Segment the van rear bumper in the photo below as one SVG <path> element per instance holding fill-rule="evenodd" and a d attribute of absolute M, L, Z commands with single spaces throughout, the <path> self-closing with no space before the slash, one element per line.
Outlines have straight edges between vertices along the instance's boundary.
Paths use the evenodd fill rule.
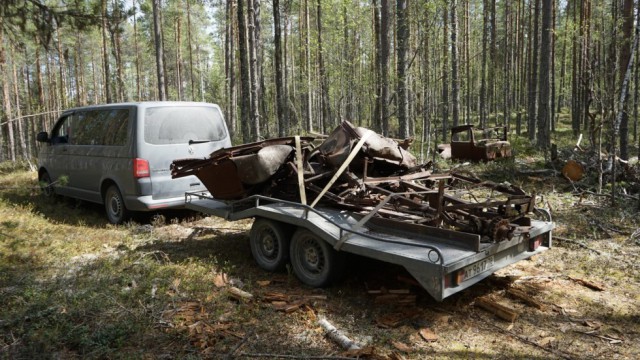
<path fill-rule="evenodd" d="M 165 209 L 179 209 L 185 207 L 185 197 L 183 196 L 161 199 L 153 199 L 151 195 L 146 196 L 125 196 L 125 204 L 128 210 L 137 211 L 151 211 Z"/>

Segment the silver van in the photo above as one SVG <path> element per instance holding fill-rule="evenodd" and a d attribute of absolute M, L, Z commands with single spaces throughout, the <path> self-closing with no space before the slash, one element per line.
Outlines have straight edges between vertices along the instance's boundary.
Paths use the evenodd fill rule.
<path fill-rule="evenodd" d="M 54 125 L 50 133 L 42 132 L 37 135 L 37 141 L 46 143 L 41 149 L 38 161 L 39 180 L 45 195 L 57 194 L 97 203 L 104 204 L 108 220 L 117 225 L 128 219 L 132 212 L 184 207 L 184 192 L 207 190 L 196 176 L 172 179 L 169 166 L 175 159 L 206 157 L 216 149 L 232 146 L 220 107 L 213 104 L 189 102 L 141 102 L 102 105 L 77 108 L 65 111 Z"/>

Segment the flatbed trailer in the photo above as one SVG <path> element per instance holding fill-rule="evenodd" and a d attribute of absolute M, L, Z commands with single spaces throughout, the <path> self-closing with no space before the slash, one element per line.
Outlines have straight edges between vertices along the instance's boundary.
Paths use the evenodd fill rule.
<path fill-rule="evenodd" d="M 480 235 L 422 225 L 394 222 L 375 215 L 375 209 L 369 215 L 331 207 L 313 207 L 299 203 L 257 195 L 234 201 L 223 201 L 215 199 L 208 192 L 186 192 L 185 197 L 186 208 L 232 221 L 249 218 L 255 218 L 250 234 L 251 251 L 258 265 L 269 271 L 282 269 L 290 262 L 295 274 L 303 283 L 315 287 L 326 286 L 343 272 L 345 263 L 345 254 L 349 253 L 403 266 L 435 300 L 440 301 L 471 286 L 504 267 L 548 250 L 552 245 L 552 232 L 554 225 L 548 212 L 536 209 L 545 220 L 533 220 L 526 226 L 514 225 L 515 229 L 511 238 L 498 242 L 481 242 Z"/>

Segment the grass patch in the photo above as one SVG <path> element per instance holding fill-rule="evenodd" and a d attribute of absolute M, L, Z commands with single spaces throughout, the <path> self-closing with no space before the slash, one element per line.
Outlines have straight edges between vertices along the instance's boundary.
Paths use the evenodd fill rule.
<path fill-rule="evenodd" d="M 473 305 L 477 296 L 494 295 L 505 299 L 505 289 L 488 279 L 438 304 L 422 289 L 407 287 L 419 297 L 413 310 L 419 315 L 396 328 L 382 328 L 376 324 L 376 317 L 406 309 L 393 305 L 376 304 L 366 289 L 406 287 L 396 279 L 405 269 L 367 259 L 351 257 L 344 281 L 328 289 L 308 289 L 289 273 L 273 274 L 260 270 L 251 258 L 247 235 L 251 220 L 232 223 L 209 217 L 177 218 L 167 214 L 117 226 L 109 225 L 100 206 L 59 197 L 42 198 L 35 174 L 25 165 L 0 164 L 0 299 L 0 358 L 223 358 L 244 339 L 248 339 L 237 353 L 309 356 L 336 356 L 342 351 L 315 326 L 316 317 L 325 316 L 360 343 L 374 346 L 382 357 L 396 352 L 393 341 L 410 345 L 412 352 L 404 355 L 407 359 L 436 358 L 548 358 L 554 354 L 496 330 L 511 328 Z M 551 208 L 557 228 L 554 234 L 573 242 L 554 241 L 557 248 L 502 270 L 508 276 L 531 279 L 522 282 L 537 290 L 530 295 L 545 304 L 545 310 L 536 310 L 512 300 L 508 303 L 522 314 L 511 330 L 532 342 L 554 336 L 553 348 L 575 355 L 587 353 L 596 358 L 640 357 L 640 268 L 640 248 L 631 236 L 640 226 L 640 218 L 636 209 L 623 202 L 613 209 L 605 197 L 579 193 L 574 190 L 589 183 L 569 184 L 564 178 L 523 175 L 518 171 L 551 167 L 525 136 L 510 135 L 517 158 L 511 160 L 465 165 L 436 159 L 437 168 L 444 171 L 455 166 L 497 183 L 507 182 L 539 195 L 539 205 Z M 324 297 L 293 313 L 277 312 L 270 303 L 259 300 L 272 292 L 289 296 L 312 295 Z M 587 319 L 603 324 L 601 334 L 623 337 L 623 346 L 602 343 L 602 339 L 582 334 L 592 330 L 574 319 Z M 255 295 L 258 300 L 244 303 L 230 299 L 226 287 L 216 285 L 222 273 L 228 281 Z M 567 275 L 604 284 L 605 292 L 596 292 L 569 280 Z M 421 327 L 429 327 L 442 339 L 435 343 L 425 343 L 416 332 Z M 554 135 L 559 147 L 570 148 L 576 143 L 570 131 Z M 269 286 L 259 285 L 268 279 Z"/>

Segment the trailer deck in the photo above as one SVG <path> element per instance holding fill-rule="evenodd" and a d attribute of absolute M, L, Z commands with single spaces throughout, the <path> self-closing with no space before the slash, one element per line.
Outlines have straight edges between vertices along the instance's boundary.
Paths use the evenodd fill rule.
<path fill-rule="evenodd" d="M 232 221 L 248 218 L 262 219 L 278 224 L 275 228 L 286 227 L 289 234 L 296 229 L 306 229 L 332 247 L 330 251 L 355 254 L 403 266 L 438 302 L 480 281 L 499 269 L 547 250 L 551 247 L 551 232 L 554 226 L 549 216 L 546 221 L 534 220 L 527 226 L 516 226 L 511 238 L 503 241 L 489 243 L 481 242 L 481 235 L 423 225 L 409 224 L 373 216 L 375 211 L 366 214 L 330 207 L 313 207 L 299 203 L 257 195 L 234 201 L 220 201 L 205 192 L 185 193 L 186 208 Z M 306 249 L 302 256 L 312 257 L 303 260 L 303 265 L 316 264 L 321 250 L 317 245 Z M 289 239 L 279 239 L 286 249 L 274 248 L 287 260 L 289 256 Z M 312 271 L 325 271 L 332 263 L 328 261 Z M 264 235 L 257 234 L 270 240 L 279 231 L 271 231 Z M 297 260 L 296 251 L 291 247 L 291 260 Z M 314 286 L 319 284 L 312 279 L 308 284 Z M 268 270 L 274 270 L 270 266 L 264 267 Z M 305 277 L 298 276 L 304 282 Z"/>

